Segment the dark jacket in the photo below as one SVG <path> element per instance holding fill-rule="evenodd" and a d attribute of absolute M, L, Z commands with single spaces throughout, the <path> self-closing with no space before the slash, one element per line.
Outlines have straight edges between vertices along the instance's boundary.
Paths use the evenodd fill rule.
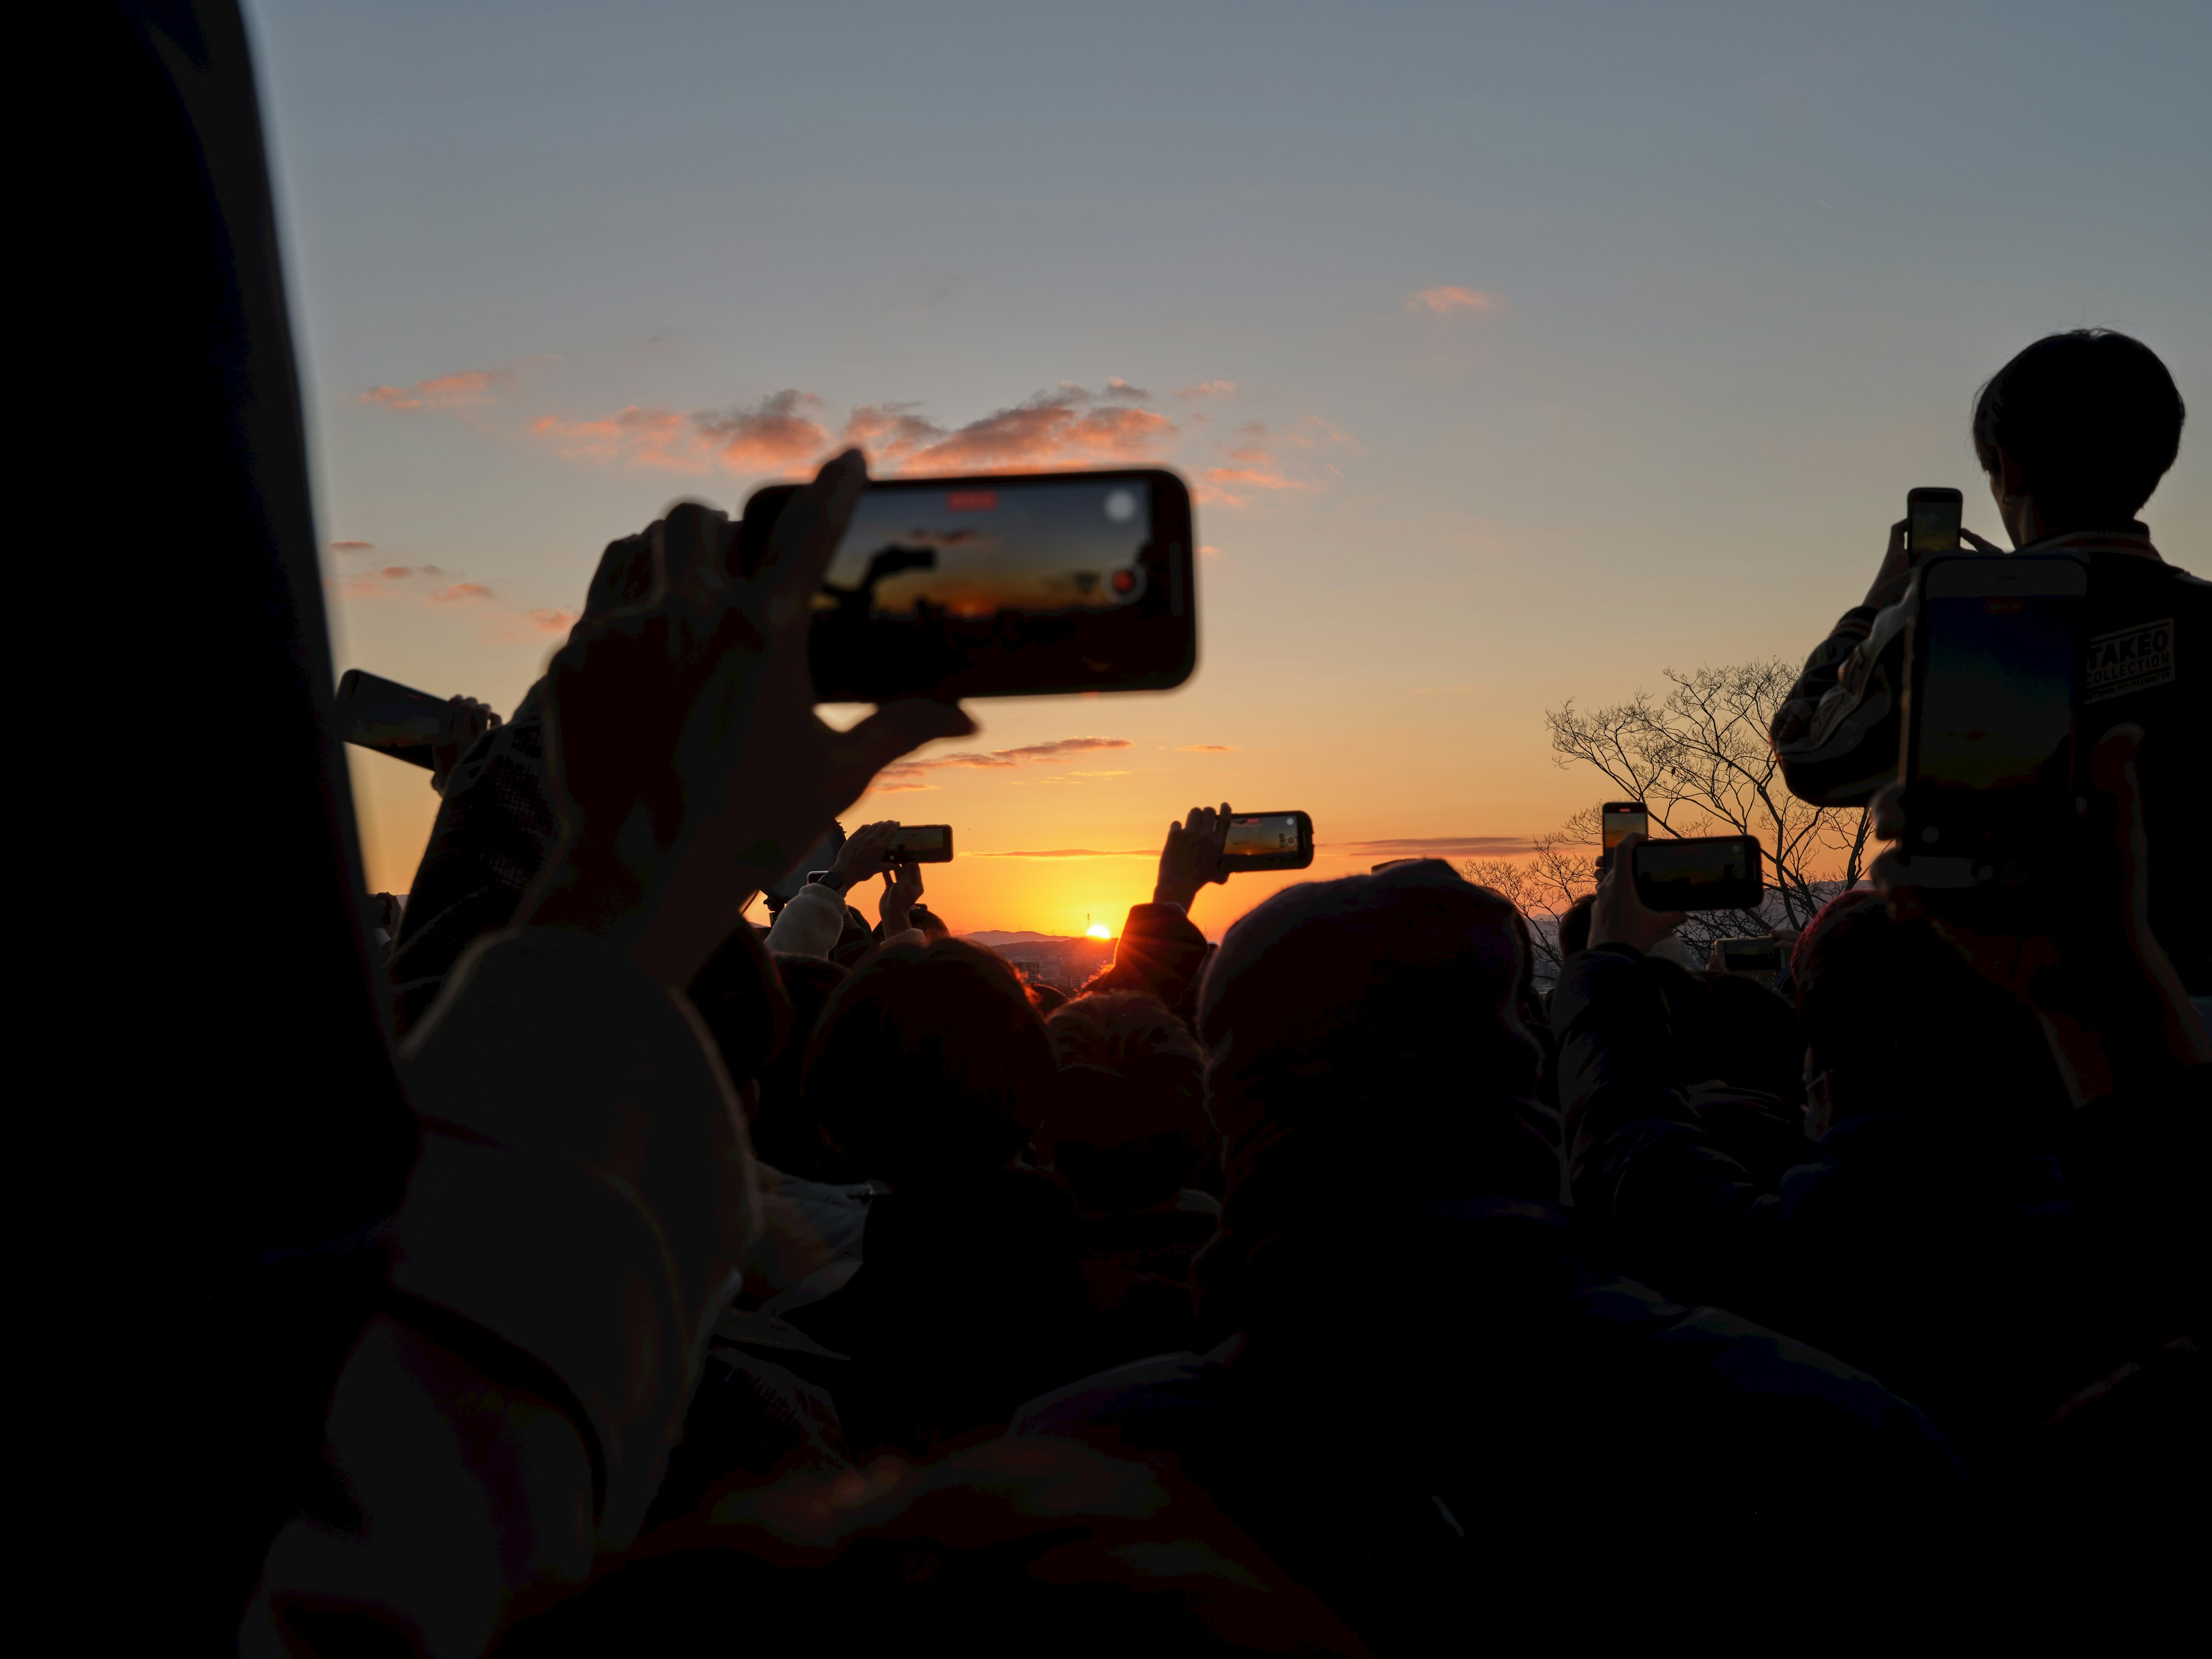
<path fill-rule="evenodd" d="M 1818 1537 L 1850 1536 L 1855 1567 L 1898 1578 L 1958 1493 L 1955 1461 L 1934 1425 L 1868 1376 L 1730 1314 L 1684 1307 L 1587 1262 L 1558 1208 L 1516 1198 L 1478 1196 L 1408 1208 L 1370 1204 L 1317 1223 L 1339 1233 L 1339 1272 L 1317 1277 L 1296 1321 L 1250 1332 L 1248 1351 L 1170 1356 L 1089 1378 L 1028 1403 L 1013 1419 L 1012 1435 L 1066 1437 L 1180 1467 L 1291 1577 L 1322 1596 L 1379 1653 L 1440 1651 L 1443 1632 L 1479 1628 L 1497 1638 L 1554 1630 L 1565 1606 L 1585 1635 L 1632 1624 L 1680 1589 L 1676 1574 L 1722 1575 L 1738 1608 L 1797 1571 L 1796 1558 Z"/>
<path fill-rule="evenodd" d="M 1869 1370 L 1935 1414 L 1966 1451 L 2005 1455 L 2088 1376 L 2120 1339 L 2100 1306 L 2089 1245 L 2057 1142 L 2014 1130 L 2004 1100 L 1916 1100 L 1834 1123 L 1797 1164 L 1771 1182 L 1757 1179 L 1699 1123 L 1674 1076 L 1663 1006 L 1648 965 L 1627 946 L 1601 946 L 1569 958 L 1553 1006 L 1577 1212 L 1624 1267 L 1686 1300 L 1721 1302 Z"/>
<path fill-rule="evenodd" d="M 2151 915 L 2154 933 L 2194 995 L 2212 994 L 2212 878 L 2182 851 L 2196 840 L 2206 734 L 2212 726 L 2212 655 L 2202 643 L 2212 635 L 2212 585 L 2160 560 L 2139 522 L 2122 531 L 2057 535 L 2021 550 L 2079 556 L 2089 567 L 2077 768 L 2085 781 L 2089 750 L 2114 725 L 2136 723 L 2147 734 L 2137 762 L 2151 860 Z M 1905 624 L 1917 603 L 1917 590 L 1884 611 L 1854 606 L 1814 652 L 1770 728 L 1772 746 L 1792 794 L 1816 805 L 1858 805 L 1896 777 L 1905 672 Z"/>

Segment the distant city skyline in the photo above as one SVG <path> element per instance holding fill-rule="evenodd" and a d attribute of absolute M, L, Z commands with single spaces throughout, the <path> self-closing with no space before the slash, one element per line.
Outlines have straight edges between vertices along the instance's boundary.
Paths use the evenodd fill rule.
<path fill-rule="evenodd" d="M 2201 416 L 2146 516 L 2167 557 L 2205 574 L 2212 483 L 2202 410 L 2212 406 L 2212 118 L 2197 82 L 2212 44 L 2212 9 L 2190 5 L 1523 6 L 1129 4 L 1107 9 L 356 4 L 250 0 L 304 372 L 339 665 L 512 708 L 572 619 L 601 547 L 690 495 L 734 511 L 752 489 L 856 442 L 886 471 L 1165 464 L 1189 480 L 1197 502 L 1201 665 L 1177 693 L 976 702 L 981 733 L 895 769 L 843 818 L 952 822 L 961 857 L 926 872 L 929 901 L 955 929 L 1075 933 L 1146 896 L 1165 824 L 1198 804 L 1312 813 L 1323 876 L 1405 855 L 1507 855 L 1608 791 L 1551 763 L 1542 714 L 1662 689 L 1664 670 L 1803 654 L 1863 592 L 1911 486 L 1960 487 L 1969 528 L 2002 539 L 1966 431 L 1974 388 L 2029 339 L 2069 326 L 2121 327 L 2160 352 Z M 437 805 L 416 768 L 356 756 L 371 882 L 404 890 Z M 1194 915 L 1211 933 L 1293 875 L 1208 888 Z"/>

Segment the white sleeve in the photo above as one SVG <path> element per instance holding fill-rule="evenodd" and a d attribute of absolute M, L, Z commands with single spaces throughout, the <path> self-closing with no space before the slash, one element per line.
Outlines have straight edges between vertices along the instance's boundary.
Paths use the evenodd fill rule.
<path fill-rule="evenodd" d="M 349 1524 L 302 1516 L 278 1538 L 241 1639 L 248 1652 L 315 1650 L 283 1637 L 299 1611 L 345 1605 L 410 1630 L 414 1650 L 437 1655 L 479 1653 L 521 1593 L 550 1579 L 573 1579 L 635 1536 L 680 1434 L 714 1320 L 733 1293 L 760 1224 L 757 1180 L 734 1093 L 694 1009 L 608 943 L 564 929 L 527 929 L 487 936 L 462 957 L 435 1005 L 403 1045 L 401 1073 L 421 1127 L 421 1151 L 390 1232 L 390 1285 L 405 1301 L 373 1326 L 339 1380 L 328 1429 L 334 1469 L 362 1511 Z M 469 1372 L 474 1338 L 445 1345 L 438 1321 L 483 1334 L 551 1374 L 541 1389 L 568 1413 L 507 1418 L 473 1404 L 488 1387 Z M 404 1307 L 425 1304 L 427 1323 L 409 1326 Z"/>
<path fill-rule="evenodd" d="M 815 882 L 802 888 L 782 908 L 770 931 L 765 945 L 770 953 L 806 956 L 827 959 L 844 930 L 846 904 L 842 895 Z"/>

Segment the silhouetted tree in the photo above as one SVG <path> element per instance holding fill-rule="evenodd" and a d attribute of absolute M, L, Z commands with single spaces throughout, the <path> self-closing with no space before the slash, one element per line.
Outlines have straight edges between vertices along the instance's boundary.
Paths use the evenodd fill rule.
<path fill-rule="evenodd" d="M 1606 781 L 1612 798 L 1646 803 L 1655 838 L 1749 834 L 1761 842 L 1771 893 L 1765 913 L 1698 912 L 1680 933 L 1695 960 L 1719 937 L 1802 927 L 1832 893 L 1863 874 L 1870 823 L 1861 810 L 1810 806 L 1788 793 L 1767 738 L 1771 721 L 1797 678 L 1794 664 L 1775 659 L 1688 672 L 1665 670 L 1669 690 L 1660 698 L 1641 690 L 1629 701 L 1583 713 L 1571 701 L 1544 715 L 1557 765 L 1591 767 Z M 1495 888 L 1518 905 L 1539 933 L 1540 970 L 1557 971 L 1556 921 L 1574 898 L 1595 886 L 1595 860 L 1601 840 L 1595 804 L 1534 843 L 1534 855 L 1524 860 L 1474 860 L 1462 866 L 1469 879 Z"/>

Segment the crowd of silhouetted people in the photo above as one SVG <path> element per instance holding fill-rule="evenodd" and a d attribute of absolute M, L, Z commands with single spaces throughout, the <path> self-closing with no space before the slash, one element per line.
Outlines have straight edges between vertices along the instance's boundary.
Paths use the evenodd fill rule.
<path fill-rule="evenodd" d="M 240 388 L 289 384 L 274 260 L 244 255 L 267 210 L 234 14 L 125 8 L 114 52 L 149 87 L 153 162 L 198 183 L 169 203 L 178 265 L 222 274 L 156 295 L 131 325 L 161 349 L 233 365 L 178 393 L 226 436 L 164 473 L 278 600 L 236 606 L 231 672 L 274 734 L 239 798 L 289 890 L 210 935 L 203 982 L 157 1048 L 182 1075 L 228 1005 L 260 1005 L 206 1134 L 219 1157 L 172 1170 L 206 1215 L 164 1238 L 195 1287 L 192 1353 L 215 1406 L 185 1425 L 160 1522 L 207 1553 L 202 1592 L 252 1653 L 819 1651 L 1434 1653 L 1503 1642 L 1911 1640 L 2096 1620 L 2111 1641 L 2153 1641 L 2188 1589 L 2203 1525 L 2203 1127 L 2212 1066 L 2202 822 L 2207 586 L 2161 559 L 2136 515 L 2176 454 L 2184 411 L 2163 365 L 2125 337 L 2088 331 L 2033 344 L 1984 389 L 1972 432 L 2012 542 L 2088 562 L 2094 632 L 2163 619 L 2181 654 L 2081 712 L 2086 783 L 2066 874 L 1968 915 L 1916 889 L 1900 844 L 1789 940 L 1782 975 L 1684 968 L 1615 855 L 1540 987 L 1529 919 L 1434 860 L 1283 889 L 1207 938 L 1227 810 L 1194 809 L 1166 830 L 1154 899 L 1129 912 L 1109 967 L 1068 996 L 951 932 L 872 823 L 758 925 L 744 915 L 886 764 L 970 725 L 940 702 L 890 702 L 843 732 L 816 718 L 804 668 L 810 602 L 866 476 L 848 453 L 794 495 L 755 569 L 727 568 L 728 520 L 691 504 L 608 548 L 572 636 L 509 719 L 456 699 L 433 833 L 404 904 L 359 907 L 307 525 L 295 407 Z M 1773 737 L 1790 765 L 1875 692 L 1881 615 L 1909 592 L 1911 562 L 1897 534 L 1872 592 L 1815 651 Z M 1885 839 L 1901 823 L 1889 790 L 1870 802 Z"/>

